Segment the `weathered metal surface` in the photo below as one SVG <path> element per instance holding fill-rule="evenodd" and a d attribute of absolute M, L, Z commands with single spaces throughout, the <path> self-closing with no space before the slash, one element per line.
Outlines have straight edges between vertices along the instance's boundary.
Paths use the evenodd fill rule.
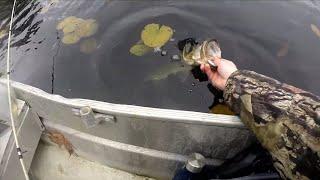
<path fill-rule="evenodd" d="M 91 128 L 96 126 L 102 121 L 111 123 L 115 123 L 116 121 L 114 117 L 109 115 L 98 113 L 94 113 L 91 107 L 87 106 L 83 107 L 79 109 L 81 110 L 73 109 L 73 113 L 78 116 L 80 116 L 83 122 L 87 128 Z"/>
<path fill-rule="evenodd" d="M 24 100 L 33 105 L 32 107 L 36 107 L 39 115 L 44 116 L 52 115 L 53 118 L 59 118 L 61 117 L 75 119 L 79 119 L 72 114 L 72 109 L 80 109 L 81 107 L 88 106 L 92 107 L 95 112 L 107 114 L 111 114 L 124 115 L 130 117 L 140 117 L 151 118 L 154 120 L 167 121 L 179 123 L 179 122 L 187 124 L 211 125 L 213 126 L 246 129 L 237 116 L 220 115 L 187 111 L 173 110 L 154 108 L 143 107 L 139 106 L 116 104 L 109 103 L 84 99 L 68 99 L 58 95 L 49 94 L 37 88 L 17 82 L 12 82 L 12 86 L 13 86 L 16 93 L 18 99 Z M 5 84 L 5 79 L 0 78 L 0 84 Z M 63 110 L 58 114 L 53 114 L 57 110 Z M 65 117 L 66 114 L 69 117 Z M 48 105 L 53 105 L 49 107 Z"/>
<path fill-rule="evenodd" d="M 63 127 L 68 129 L 68 131 L 58 128 L 57 130 L 68 135 L 69 130 L 76 133 L 69 133 L 70 142 L 76 146 L 76 151 L 85 152 L 81 154 L 87 158 L 107 164 L 113 167 L 119 168 L 130 172 L 139 173 L 154 177 L 169 177 L 176 167 L 181 161 L 178 157 L 183 157 L 197 151 L 202 154 L 207 158 L 215 160 L 224 160 L 230 158 L 240 151 L 250 143 L 251 135 L 236 116 L 219 115 L 186 111 L 171 110 L 151 108 L 127 105 L 121 105 L 82 99 L 67 99 L 57 95 L 52 95 L 44 92 L 36 88 L 19 83 L 13 81 L 12 85 L 16 92 L 17 98 L 24 100 L 36 111 L 39 116 L 46 120 L 46 123 L 56 127 Z M 107 123 L 102 121 L 97 125 L 91 128 L 87 128 L 83 122 L 80 116 L 74 114 L 74 111 L 86 106 L 90 106 L 94 113 L 113 116 L 117 120 L 113 123 Z M 115 148 L 111 151 L 108 144 L 121 144 L 123 149 Z M 153 152 L 153 157 L 144 153 L 147 149 Z M 169 159 L 162 154 L 170 153 L 173 159 Z M 153 167 L 163 166 L 157 172 Z M 83 135 L 79 138 L 79 133 Z M 122 159 L 127 156 L 127 160 Z M 4 83 L 1 79 L 0 83 Z M 104 142 L 108 142 L 106 146 Z"/>
<path fill-rule="evenodd" d="M 105 165 L 95 162 L 86 159 L 80 156 L 71 156 L 64 149 L 60 148 L 49 142 L 40 141 L 39 145 L 30 168 L 30 178 L 33 180 L 88 180 L 92 179 L 97 180 L 154 180 L 154 179 L 146 177 L 141 176 L 117 169 L 109 167 Z"/>
<path fill-rule="evenodd" d="M 5 83 L 0 83 L 0 123 L 9 124 L 9 104 L 8 100 L 7 85 L 5 81 L 3 82 Z M 19 110 L 17 101 L 16 100 L 15 96 L 14 91 L 11 91 L 12 103 L 12 111 L 15 119 L 17 118 L 18 110 Z"/>
<path fill-rule="evenodd" d="M 17 103 L 24 106 L 19 106 L 20 113 L 17 119 L 17 123 L 16 125 L 18 138 L 23 155 L 23 159 L 27 170 L 29 169 L 36 149 L 42 133 L 43 127 L 41 127 L 41 123 L 38 117 L 27 104 L 23 103 Z M 0 157 L 1 162 L 0 167 L 0 180 L 23 180 L 24 176 L 18 157 L 16 150 L 12 131 L 9 125 L 2 133 L 0 131 L 0 139 L 4 138 L 1 142 L 0 146 L 4 146 L 2 154 Z"/>
<path fill-rule="evenodd" d="M 72 145 L 75 152 L 73 155 L 77 155 L 93 161 L 119 169 L 121 169 L 132 173 L 154 177 L 162 179 L 170 179 L 172 176 L 176 168 L 181 165 L 187 160 L 186 156 L 180 154 L 165 152 L 127 144 L 109 140 L 78 131 L 68 127 L 57 124 L 47 120 L 45 120 L 45 125 L 48 131 L 59 131 Z M 210 160 L 211 163 L 217 165 L 221 164 L 222 160 Z M 51 141 L 50 138 L 43 138 Z"/>

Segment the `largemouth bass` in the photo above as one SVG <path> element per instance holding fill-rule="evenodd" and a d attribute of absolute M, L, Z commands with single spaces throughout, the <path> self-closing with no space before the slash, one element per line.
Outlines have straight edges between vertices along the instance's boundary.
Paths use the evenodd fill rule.
<path fill-rule="evenodd" d="M 207 40 L 199 44 L 194 41 L 188 39 L 188 40 L 184 46 L 182 53 L 182 56 L 185 63 L 189 65 L 196 66 L 203 64 L 209 64 L 212 68 L 216 68 L 216 66 L 212 60 L 214 58 L 221 58 L 221 52 L 220 47 L 217 41 L 218 40 L 213 39 Z"/>

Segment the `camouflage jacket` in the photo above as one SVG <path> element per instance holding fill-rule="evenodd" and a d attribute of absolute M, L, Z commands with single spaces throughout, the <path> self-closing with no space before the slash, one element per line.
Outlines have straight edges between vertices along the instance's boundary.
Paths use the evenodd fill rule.
<path fill-rule="evenodd" d="M 261 143 L 263 147 L 269 151 L 274 161 L 274 166 L 277 170 L 282 178 L 287 179 L 320 179 L 320 98 L 310 93 L 289 85 L 285 84 L 273 79 L 256 73 L 251 71 L 242 70 L 238 70 L 229 77 L 224 93 L 224 98 L 227 104 L 235 113 L 239 115 L 244 124 L 253 132 Z"/>

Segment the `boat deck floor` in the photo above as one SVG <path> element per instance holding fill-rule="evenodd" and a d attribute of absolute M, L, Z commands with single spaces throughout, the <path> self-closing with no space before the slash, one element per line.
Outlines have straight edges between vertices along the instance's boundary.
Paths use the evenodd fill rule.
<path fill-rule="evenodd" d="M 86 180 L 90 179 L 99 180 L 121 180 L 125 179 L 132 180 L 152 180 L 152 178 L 145 177 L 133 174 L 103 165 L 90 161 L 78 156 L 74 155 L 70 156 L 68 152 L 64 149 L 60 148 L 56 145 L 50 144 L 48 142 L 40 141 L 31 166 L 30 173 L 31 178 L 37 180 L 57 180 L 55 179 L 64 180 Z"/>

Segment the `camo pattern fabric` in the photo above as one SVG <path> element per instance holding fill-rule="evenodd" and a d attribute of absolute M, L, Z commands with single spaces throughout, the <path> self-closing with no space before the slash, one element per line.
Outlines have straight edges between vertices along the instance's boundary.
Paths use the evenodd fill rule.
<path fill-rule="evenodd" d="M 226 103 L 235 113 L 239 115 L 244 124 L 253 132 L 261 143 L 263 147 L 267 149 L 272 156 L 275 168 L 283 179 L 320 179 L 320 98 L 310 93 L 289 85 L 251 71 L 243 70 L 238 70 L 229 77 L 224 93 L 224 98 Z"/>

